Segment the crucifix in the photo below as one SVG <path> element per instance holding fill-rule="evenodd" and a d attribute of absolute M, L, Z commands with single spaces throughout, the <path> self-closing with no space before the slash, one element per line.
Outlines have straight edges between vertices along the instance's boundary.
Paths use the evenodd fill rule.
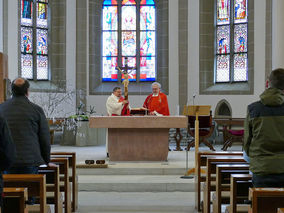
<path fill-rule="evenodd" d="M 120 68 L 121 67 L 116 67 L 117 71 L 118 69 L 124 77 L 123 86 L 124 84 L 124 92 L 125 100 L 128 100 L 128 92 L 129 78 L 129 74 L 137 67 L 129 67 L 128 64 L 128 57 L 125 57 L 125 66 Z"/>

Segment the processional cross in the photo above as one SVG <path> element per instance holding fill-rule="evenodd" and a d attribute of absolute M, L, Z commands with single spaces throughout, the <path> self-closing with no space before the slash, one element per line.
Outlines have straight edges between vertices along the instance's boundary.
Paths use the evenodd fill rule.
<path fill-rule="evenodd" d="M 129 78 L 129 74 L 137 67 L 129 67 L 128 64 L 128 59 L 129 58 L 125 57 L 125 66 L 123 67 L 116 67 L 117 71 L 118 69 L 124 77 L 124 81 L 122 82 L 124 86 L 124 92 L 125 100 L 128 100 L 128 92 Z"/>

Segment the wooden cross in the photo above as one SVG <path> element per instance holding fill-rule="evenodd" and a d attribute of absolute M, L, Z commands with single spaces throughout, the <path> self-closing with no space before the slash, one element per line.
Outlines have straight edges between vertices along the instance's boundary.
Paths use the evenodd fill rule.
<path fill-rule="evenodd" d="M 123 86 L 124 84 L 124 92 L 125 100 L 128 100 L 128 92 L 129 78 L 129 74 L 137 67 L 129 67 L 128 64 L 128 57 L 125 57 L 125 66 L 123 67 L 116 67 L 117 71 L 118 69 L 124 77 Z M 130 69 L 130 73 L 129 71 Z"/>

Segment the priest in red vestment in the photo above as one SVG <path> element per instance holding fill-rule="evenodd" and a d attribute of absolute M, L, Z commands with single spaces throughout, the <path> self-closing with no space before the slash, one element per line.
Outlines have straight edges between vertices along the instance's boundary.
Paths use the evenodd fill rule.
<path fill-rule="evenodd" d="M 161 87 L 161 86 L 158 82 L 154 82 L 152 85 L 152 94 L 149 95 L 146 99 L 144 103 L 143 107 L 148 109 L 150 115 L 165 116 L 170 116 L 168 104 L 167 97 L 165 94 L 160 91 Z"/>

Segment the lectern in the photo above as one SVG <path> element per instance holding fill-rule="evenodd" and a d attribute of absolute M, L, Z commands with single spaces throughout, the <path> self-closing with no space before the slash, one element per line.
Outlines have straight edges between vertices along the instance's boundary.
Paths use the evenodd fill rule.
<path fill-rule="evenodd" d="M 189 106 L 184 106 L 184 109 L 183 114 L 187 116 L 195 116 L 195 155 L 195 169 L 188 170 L 188 174 L 192 173 L 196 173 L 197 176 L 198 159 L 199 143 L 199 123 L 198 116 L 205 116 L 210 115 L 211 106 L 209 105 L 191 105 Z"/>

